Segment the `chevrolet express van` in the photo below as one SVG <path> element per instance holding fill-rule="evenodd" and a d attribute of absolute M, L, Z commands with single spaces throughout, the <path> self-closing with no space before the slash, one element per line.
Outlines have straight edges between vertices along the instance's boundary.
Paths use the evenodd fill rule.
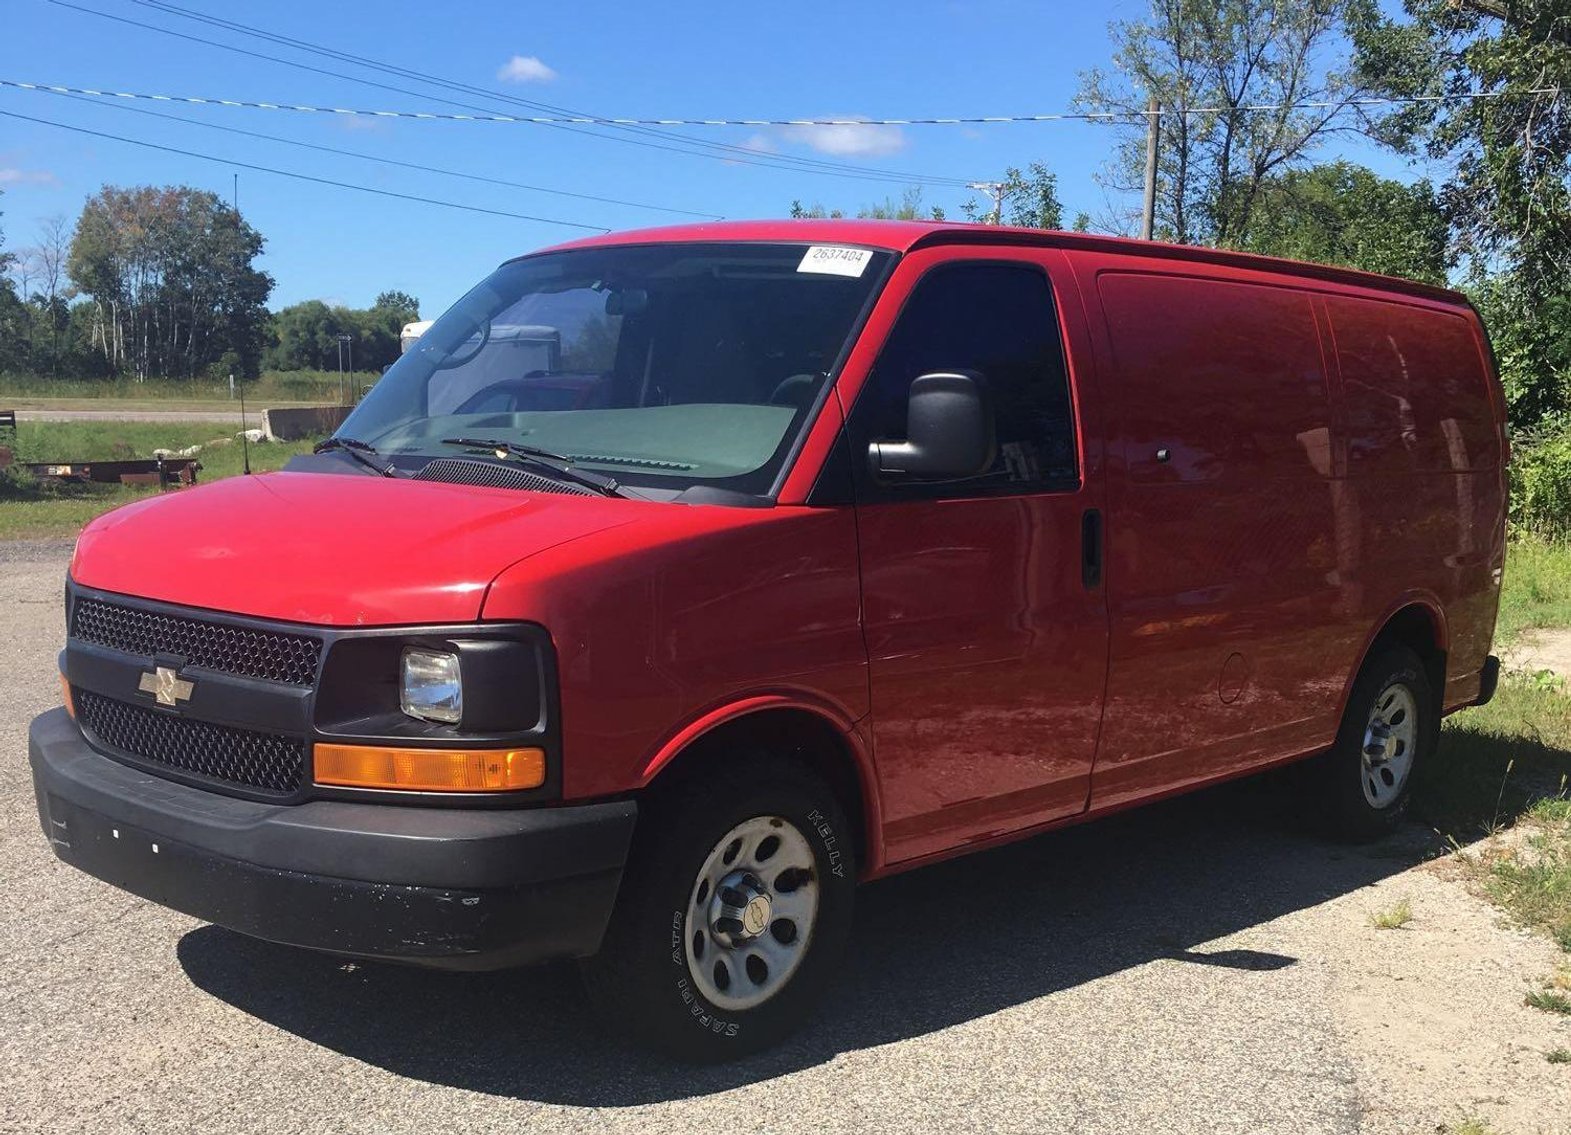
<path fill-rule="evenodd" d="M 1499 668 L 1490 650 L 1503 564 L 1506 445 L 1502 396 L 1480 320 L 1462 296 L 1414 283 L 1221 252 L 1058 233 L 929 223 L 807 221 L 702 225 L 585 240 L 506 262 L 423 333 L 317 453 L 275 474 L 235 478 L 121 507 L 84 529 L 69 569 L 63 705 L 32 723 L 31 760 L 43 829 L 60 858 L 114 885 L 242 933 L 346 956 L 470 970 L 573 957 L 619 1029 L 685 1058 L 720 1059 L 769 1044 L 800 1022 L 841 964 L 857 883 L 1287 762 L 1302 761 L 1312 811 L 1352 835 L 1378 835 L 1399 822 L 1446 714 L 1491 697 Z"/>

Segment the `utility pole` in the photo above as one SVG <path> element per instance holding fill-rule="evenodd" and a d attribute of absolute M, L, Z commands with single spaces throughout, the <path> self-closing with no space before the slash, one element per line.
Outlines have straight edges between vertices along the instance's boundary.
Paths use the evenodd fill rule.
<path fill-rule="evenodd" d="M 968 184 L 967 188 L 989 194 L 994 198 L 995 206 L 990 223 L 994 225 L 1001 225 L 1002 200 L 1007 187 L 1006 183 L 998 182 L 976 182 Z"/>
<path fill-rule="evenodd" d="M 1160 129 L 1160 105 L 1155 95 L 1151 95 L 1148 100 L 1147 115 L 1148 123 L 1144 191 L 1144 200 L 1141 239 L 1147 241 L 1153 240 Z"/>
<path fill-rule="evenodd" d="M 339 333 L 336 337 L 338 348 L 338 360 L 340 405 L 349 405 L 345 381 L 344 360 L 344 345 L 350 345 L 350 363 L 352 372 L 352 336 L 346 333 Z M 352 380 L 352 373 L 349 378 Z"/>

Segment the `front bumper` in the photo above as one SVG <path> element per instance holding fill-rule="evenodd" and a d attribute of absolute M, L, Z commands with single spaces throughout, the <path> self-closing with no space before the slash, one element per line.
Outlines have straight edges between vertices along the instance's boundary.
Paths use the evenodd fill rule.
<path fill-rule="evenodd" d="M 127 891 L 207 921 L 259 938 L 340 954 L 454 969 L 494 969 L 553 958 L 586 956 L 598 950 L 615 899 L 637 812 L 633 802 L 527 809 L 460 809 L 323 801 L 281 805 L 238 799 L 156 777 L 107 758 L 90 748 L 63 708 L 34 718 L 29 733 L 30 760 L 42 828 L 60 859 Z"/>

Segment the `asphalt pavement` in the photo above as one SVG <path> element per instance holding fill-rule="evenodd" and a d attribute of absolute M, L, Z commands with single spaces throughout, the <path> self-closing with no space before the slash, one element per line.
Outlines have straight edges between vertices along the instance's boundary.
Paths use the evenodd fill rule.
<path fill-rule="evenodd" d="M 1413 866 L 1413 849 L 1346 852 L 1291 829 L 1270 786 L 1232 787 L 898 877 L 861 891 L 851 961 L 810 1031 L 780 1049 L 732 1066 L 693 1069 L 625 1048 L 591 1013 L 571 965 L 496 975 L 449 975 L 338 960 L 244 938 L 132 897 L 57 863 L 39 829 L 25 756 L 27 719 L 59 702 L 54 658 L 62 639 L 61 589 L 69 545 L 16 542 L 0 548 L 0 1024 L 0 1130 L 11 1132 L 738 1132 L 1127 1132 L 1348 1133 L 1362 1130 L 1376 1093 L 1339 1019 L 1346 915 L 1328 919 L 1325 905 Z"/>

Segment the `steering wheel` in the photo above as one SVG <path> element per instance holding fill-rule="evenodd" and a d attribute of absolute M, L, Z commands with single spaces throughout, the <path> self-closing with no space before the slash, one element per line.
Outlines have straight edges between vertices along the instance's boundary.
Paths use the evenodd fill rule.
<path fill-rule="evenodd" d="M 471 350 L 461 354 L 457 353 L 451 354 L 436 365 L 436 370 L 445 370 L 462 366 L 473 360 L 488 343 L 491 336 L 492 326 L 489 319 L 484 323 L 475 345 Z"/>
<path fill-rule="evenodd" d="M 802 407 L 815 384 L 822 377 L 821 373 L 803 373 L 790 376 L 780 382 L 772 392 L 769 399 L 770 404 L 787 406 Z"/>

